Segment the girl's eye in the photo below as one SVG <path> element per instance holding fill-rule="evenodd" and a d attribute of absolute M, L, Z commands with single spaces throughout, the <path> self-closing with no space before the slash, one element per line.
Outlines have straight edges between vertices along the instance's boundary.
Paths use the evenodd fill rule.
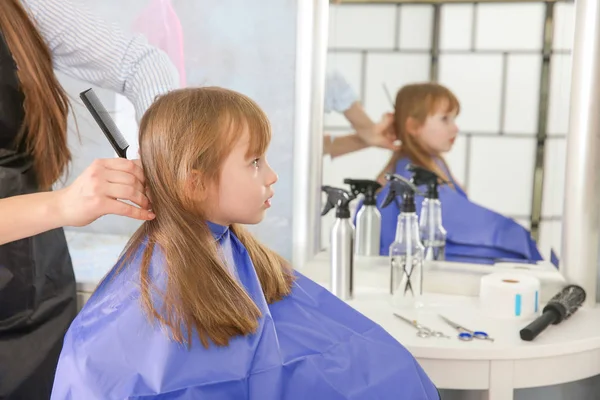
<path fill-rule="evenodd" d="M 252 161 L 252 165 L 255 167 L 259 167 L 260 158 L 257 158 Z"/>

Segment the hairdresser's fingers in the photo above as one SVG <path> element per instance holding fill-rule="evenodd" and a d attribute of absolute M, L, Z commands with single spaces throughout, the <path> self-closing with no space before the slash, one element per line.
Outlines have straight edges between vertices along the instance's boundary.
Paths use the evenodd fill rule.
<path fill-rule="evenodd" d="M 132 218 L 140 220 L 150 220 L 155 218 L 155 215 L 150 211 L 140 208 L 134 206 L 115 199 L 107 199 L 105 204 L 105 210 L 107 214 L 113 214 Z"/>
<path fill-rule="evenodd" d="M 123 184 L 126 185 L 131 186 L 139 192 L 144 193 L 145 191 L 145 187 L 143 183 L 134 175 L 130 173 L 122 171 L 107 169 L 103 171 L 102 178 L 104 179 L 109 183 Z"/>
<path fill-rule="evenodd" d="M 128 200 L 143 208 L 144 209 L 148 209 L 150 204 L 148 199 L 143 193 L 136 190 L 132 187 L 128 185 L 118 184 L 109 184 L 105 189 L 104 193 L 107 196 L 114 199 Z"/>
<path fill-rule="evenodd" d="M 391 137 L 386 135 L 384 135 L 381 131 L 378 136 L 373 140 L 373 144 L 371 145 L 378 147 L 391 150 L 397 150 L 399 147 L 399 139 L 398 141 L 395 137 Z"/>
<path fill-rule="evenodd" d="M 394 121 L 395 115 L 394 113 L 384 113 L 382 116 L 380 123 L 381 123 L 387 126 L 391 125 Z"/>
<path fill-rule="evenodd" d="M 71 185 L 56 192 L 58 210 L 64 226 L 85 226 L 103 215 L 109 214 L 113 211 L 119 211 L 119 215 L 125 215 L 144 219 L 148 218 L 149 199 L 144 195 L 145 189 L 143 183 L 134 175 L 135 168 L 139 168 L 132 161 L 120 159 L 105 159 L 94 161 Z M 130 210 L 123 206 L 137 207 L 121 202 L 123 205 L 116 203 L 119 198 L 135 203 L 143 209 L 142 211 Z M 111 181 L 123 182 L 119 184 Z M 121 206 L 119 210 L 114 209 Z"/>
<path fill-rule="evenodd" d="M 145 195 L 148 199 L 151 204 L 152 204 L 153 201 L 151 196 L 149 188 L 146 186 L 144 191 Z"/>
<path fill-rule="evenodd" d="M 152 203 L 152 199 L 150 193 L 147 186 L 144 187 L 144 192 L 147 198 L 149 199 L 150 203 Z M 141 159 L 132 160 L 138 165 L 142 171 L 143 173 L 143 168 L 142 166 Z M 140 157 L 139 150 L 138 151 L 138 157 Z"/>
<path fill-rule="evenodd" d="M 394 140 L 397 135 L 396 134 L 394 123 L 395 120 L 393 114 L 386 114 L 382 120 L 381 124 L 382 126 L 384 135 L 387 137 L 394 137 Z"/>
<path fill-rule="evenodd" d="M 144 194 L 145 190 L 144 185 L 134 173 L 138 167 L 130 160 L 120 159 L 102 159 L 94 161 L 78 179 L 71 185 L 74 193 L 81 193 L 84 198 L 90 199 L 107 196 L 107 189 L 116 184 L 121 185 L 128 185 L 134 191 L 140 193 L 136 196 L 130 195 L 130 197 L 135 198 L 143 197 L 145 199 L 139 205 L 147 208 L 148 201 Z"/>
<path fill-rule="evenodd" d="M 135 159 L 131 161 L 141 169 L 143 170 L 143 165 L 142 167 L 141 159 Z M 139 156 L 139 151 L 138 153 L 138 158 Z"/>
<path fill-rule="evenodd" d="M 387 148 L 394 150 L 397 150 L 401 143 L 397 136 L 394 125 L 395 114 L 391 113 L 384 113 L 381 120 L 379 124 L 378 124 L 381 130 L 382 135 L 387 143 Z"/>
<path fill-rule="evenodd" d="M 392 141 L 396 140 L 397 139 L 397 135 L 395 130 L 393 128 L 389 128 L 384 131 L 383 134 L 386 138 Z"/>
<path fill-rule="evenodd" d="M 386 141 L 382 143 L 378 146 L 389 150 L 397 150 L 399 147 L 399 143 L 398 141 L 394 141 L 388 142 L 390 141 Z"/>
<path fill-rule="evenodd" d="M 100 162 L 103 167 L 110 170 L 114 170 L 129 173 L 133 175 L 143 184 L 145 183 L 145 178 L 143 170 L 140 163 L 137 163 L 133 160 L 129 160 L 121 158 L 114 158 L 108 159 L 95 160 Z"/>
<path fill-rule="evenodd" d="M 374 130 L 376 134 L 381 134 L 385 133 L 390 130 L 393 130 L 393 127 L 394 117 L 388 113 L 382 116 L 381 120 L 374 125 Z"/>
<path fill-rule="evenodd" d="M 91 165 L 92 166 L 98 165 L 104 168 L 117 169 L 121 170 L 125 170 L 128 168 L 132 168 L 132 164 L 135 165 L 134 161 L 124 158 L 117 157 L 113 158 L 103 158 L 95 159 Z"/>

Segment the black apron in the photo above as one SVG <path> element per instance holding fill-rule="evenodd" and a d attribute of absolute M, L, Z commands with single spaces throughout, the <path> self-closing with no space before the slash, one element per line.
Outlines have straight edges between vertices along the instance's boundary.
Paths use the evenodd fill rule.
<path fill-rule="evenodd" d="M 0 246 L 0 399 L 21 400 L 46 400 L 50 398 L 55 371 L 65 334 L 76 313 L 76 285 L 71 261 L 63 230 L 57 229 Z M 8 139 L 13 143 L 23 122 L 23 94 L 20 89 L 12 56 L 0 32 L 0 198 L 39 192 L 31 158 L 22 152 L 6 145 Z"/>

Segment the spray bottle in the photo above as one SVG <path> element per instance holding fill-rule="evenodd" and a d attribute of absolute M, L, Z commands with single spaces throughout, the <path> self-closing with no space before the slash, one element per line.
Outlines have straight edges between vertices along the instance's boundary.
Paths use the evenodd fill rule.
<path fill-rule="evenodd" d="M 386 174 L 386 179 L 390 182 L 389 191 L 381 207 L 386 207 L 398 196 L 402 196 L 401 212 L 398 217 L 395 238 L 394 242 L 390 246 L 389 253 L 391 269 L 390 292 L 395 306 L 421 307 L 422 301 L 424 248 L 420 239 L 418 219 L 416 212 L 415 194 L 421 194 L 413 183 L 396 174 Z"/>
<path fill-rule="evenodd" d="M 332 228 L 331 235 L 331 292 L 335 295 L 343 300 L 348 300 L 352 297 L 353 291 L 353 258 L 354 236 L 354 228 L 350 219 L 350 214 L 349 203 L 355 198 L 349 192 L 343 189 L 326 186 L 322 186 L 322 190 L 327 194 L 327 201 L 324 209 L 320 215 L 325 216 L 332 208 L 336 207 L 336 220 Z"/>
<path fill-rule="evenodd" d="M 382 185 L 376 181 L 353 179 L 345 179 L 344 183 L 350 185 L 352 194 L 355 197 L 362 193 L 364 196 L 364 202 L 356 217 L 355 255 L 360 256 L 378 256 L 380 247 L 381 221 L 381 215 L 376 205 L 376 192 Z"/>
<path fill-rule="evenodd" d="M 447 233 L 442 224 L 442 205 L 439 199 L 439 194 L 438 187 L 441 179 L 433 172 L 424 168 L 413 165 L 408 165 L 406 169 L 413 173 L 411 181 L 416 186 L 426 185 L 427 189 L 422 205 L 419 222 L 420 230 L 420 237 L 425 249 L 425 254 L 424 259 L 427 261 L 433 260 L 442 261 L 445 259 L 445 249 Z"/>

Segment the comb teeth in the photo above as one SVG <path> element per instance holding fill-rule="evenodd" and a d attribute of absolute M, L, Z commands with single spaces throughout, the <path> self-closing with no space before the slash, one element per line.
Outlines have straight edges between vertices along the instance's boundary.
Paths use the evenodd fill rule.
<path fill-rule="evenodd" d="M 129 146 L 127 141 L 104 106 L 93 90 L 94 89 L 88 89 L 80 94 L 80 97 L 88 110 L 92 115 L 114 149 L 121 158 L 126 158 L 126 151 Z"/>

